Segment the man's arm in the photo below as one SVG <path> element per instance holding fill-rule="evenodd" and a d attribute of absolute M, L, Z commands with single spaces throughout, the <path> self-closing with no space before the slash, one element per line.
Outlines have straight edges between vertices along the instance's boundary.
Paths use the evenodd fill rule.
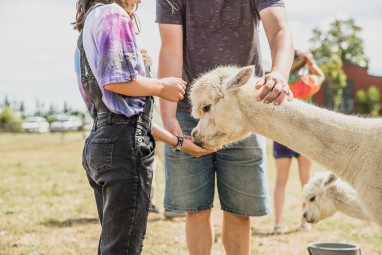
<path fill-rule="evenodd" d="M 276 105 L 280 104 L 287 95 L 289 100 L 292 100 L 293 96 L 292 92 L 289 90 L 288 81 L 289 74 L 293 58 L 294 50 L 291 32 L 288 26 L 286 11 L 284 7 L 268 7 L 259 12 L 267 37 L 271 51 L 272 63 L 272 67 L 271 72 L 258 82 L 257 88 L 264 86 L 258 97 L 259 102 L 269 93 L 269 95 L 263 100 L 267 103 L 273 102 Z"/>
<path fill-rule="evenodd" d="M 159 24 L 159 27 L 161 39 L 161 45 L 159 57 L 158 72 L 158 78 L 169 77 L 182 77 L 183 63 L 183 29 L 182 25 L 168 24 Z M 182 131 L 180 127 L 179 123 L 176 118 L 176 114 L 177 104 L 160 98 L 160 110 L 164 128 L 174 135 L 182 135 Z"/>

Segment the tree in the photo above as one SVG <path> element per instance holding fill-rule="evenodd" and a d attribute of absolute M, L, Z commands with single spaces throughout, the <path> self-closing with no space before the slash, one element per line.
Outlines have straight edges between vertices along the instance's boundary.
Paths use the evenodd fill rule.
<path fill-rule="evenodd" d="M 71 111 L 72 111 L 69 105 L 68 105 L 66 101 L 64 103 L 63 110 L 64 114 L 69 115 L 70 115 Z"/>
<path fill-rule="evenodd" d="M 4 97 L 3 107 L 6 108 L 10 107 L 10 103 L 7 96 Z"/>
<path fill-rule="evenodd" d="M 330 93 L 332 97 L 335 109 L 338 109 L 342 102 L 342 94 L 343 90 L 346 86 L 346 76 L 342 69 L 342 63 L 351 63 L 366 67 L 369 61 L 364 52 L 364 44 L 360 34 L 362 30 L 361 26 L 356 25 L 353 19 L 347 20 L 336 20 L 331 23 L 328 31 L 323 31 L 317 28 L 313 29 L 313 35 L 310 41 L 312 45 L 311 51 L 317 63 L 325 74 L 328 84 L 330 84 Z"/>
<path fill-rule="evenodd" d="M 52 104 L 50 104 L 48 112 L 45 113 L 44 116 L 47 120 L 50 124 L 51 123 L 57 120 L 57 113 L 58 115 L 56 107 Z"/>
<path fill-rule="evenodd" d="M 365 91 L 361 89 L 356 92 L 356 98 L 358 105 L 358 109 L 359 113 L 363 114 L 367 114 L 373 117 L 377 117 L 381 108 L 380 99 L 380 93 L 379 89 L 375 86 L 370 86 L 367 91 Z"/>
<path fill-rule="evenodd" d="M 25 109 L 24 101 L 21 101 L 19 105 L 19 107 L 18 111 L 23 115 L 24 115 Z"/>
<path fill-rule="evenodd" d="M 37 116 L 42 116 L 42 105 L 39 100 L 40 99 L 36 99 L 36 109 L 34 115 Z"/>

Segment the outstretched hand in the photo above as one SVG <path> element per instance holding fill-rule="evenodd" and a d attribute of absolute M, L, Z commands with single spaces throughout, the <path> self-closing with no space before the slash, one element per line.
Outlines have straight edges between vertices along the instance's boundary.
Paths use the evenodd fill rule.
<path fill-rule="evenodd" d="M 184 136 L 184 138 L 185 138 L 183 143 L 182 150 L 183 151 L 197 158 L 202 156 L 217 152 L 217 151 L 221 149 L 222 148 L 205 149 L 200 147 L 196 145 L 192 142 L 192 138 L 189 136 Z"/>
<path fill-rule="evenodd" d="M 274 105 L 278 105 L 287 97 L 289 101 L 293 101 L 293 94 L 289 87 L 287 80 L 287 77 L 280 72 L 274 70 L 257 81 L 255 88 L 257 89 L 262 88 L 257 98 L 258 102 L 264 99 L 264 103 L 273 103 Z"/>

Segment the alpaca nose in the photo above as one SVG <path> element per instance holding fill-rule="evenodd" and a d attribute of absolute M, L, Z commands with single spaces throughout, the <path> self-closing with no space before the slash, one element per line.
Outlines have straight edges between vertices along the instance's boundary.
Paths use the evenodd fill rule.
<path fill-rule="evenodd" d="M 303 218 L 305 218 L 306 220 L 307 214 L 305 211 L 303 214 Z"/>
<path fill-rule="evenodd" d="M 193 143 L 198 146 L 201 147 L 203 146 L 203 144 L 201 140 L 199 140 L 201 139 L 196 137 L 197 133 L 197 129 L 195 128 L 191 131 L 191 135 L 193 139 Z"/>

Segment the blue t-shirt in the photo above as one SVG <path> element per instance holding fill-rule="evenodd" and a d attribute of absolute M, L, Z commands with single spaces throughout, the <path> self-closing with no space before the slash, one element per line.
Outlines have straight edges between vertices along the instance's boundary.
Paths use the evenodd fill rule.
<path fill-rule="evenodd" d="M 91 11 L 88 15 L 85 22 L 83 32 L 83 42 L 88 61 L 103 95 L 102 100 L 111 112 L 124 115 L 128 117 L 135 115 L 143 111 L 145 101 L 145 97 L 131 97 L 118 94 L 104 89 L 104 86 L 111 83 L 122 83 L 132 81 L 136 79 L 138 75 L 145 76 L 145 71 L 143 59 L 140 50 L 138 46 L 133 23 L 126 11 L 118 5 L 114 3 L 98 7 Z M 75 66 L 79 88 L 82 96 L 92 117 L 95 118 L 97 111 L 85 92 L 81 80 L 80 55 L 78 47 L 75 53 Z M 130 87 L 130 84 L 125 85 Z"/>

